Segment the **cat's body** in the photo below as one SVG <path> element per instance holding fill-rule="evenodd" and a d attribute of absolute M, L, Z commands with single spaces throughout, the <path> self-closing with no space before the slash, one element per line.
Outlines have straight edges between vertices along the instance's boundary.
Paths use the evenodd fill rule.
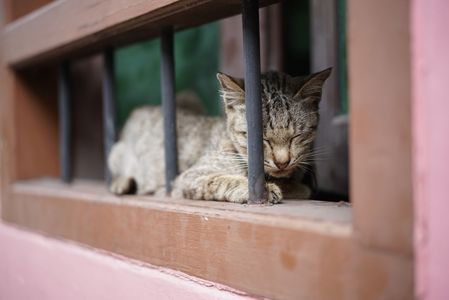
<path fill-rule="evenodd" d="M 193 199 L 216 200 L 243 203 L 248 199 L 247 163 L 246 142 L 246 126 L 243 81 L 219 73 L 218 78 L 221 84 L 226 113 L 226 117 L 206 117 L 187 108 L 177 108 L 178 149 L 180 174 L 173 184 L 173 196 Z M 267 180 L 268 201 L 275 203 L 284 198 L 296 198 L 303 199 L 310 196 L 310 189 L 302 183 L 303 173 L 301 166 L 309 163 L 312 143 L 318 122 L 318 104 L 321 94 L 321 87 L 331 71 L 327 70 L 307 77 L 293 78 L 280 73 L 267 73 L 262 76 L 263 99 L 265 169 Z M 165 184 L 162 118 L 160 107 L 147 106 L 136 110 L 127 121 L 120 140 L 112 149 L 108 163 L 114 179 L 111 185 L 111 191 L 117 194 L 129 193 L 136 183 L 137 194 L 150 194 L 162 192 Z"/>

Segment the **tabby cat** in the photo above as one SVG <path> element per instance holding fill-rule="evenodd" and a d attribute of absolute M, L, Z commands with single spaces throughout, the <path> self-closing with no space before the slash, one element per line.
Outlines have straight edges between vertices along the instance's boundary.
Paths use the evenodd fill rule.
<path fill-rule="evenodd" d="M 244 203 L 248 200 L 247 155 L 247 129 L 245 113 L 245 102 L 244 81 L 218 72 L 217 77 L 221 87 L 221 95 L 225 109 L 225 117 L 210 117 L 202 115 L 185 105 L 178 105 L 177 114 L 178 146 L 180 174 L 173 183 L 172 196 L 193 199 L 214 200 Z M 312 158 L 312 146 L 319 119 L 318 107 L 324 82 L 330 76 L 331 68 L 305 77 L 294 77 L 278 72 L 268 72 L 261 75 L 262 93 L 264 157 L 264 165 L 267 182 L 268 202 L 277 203 L 286 198 L 306 199 L 310 197 L 311 189 L 303 183 L 303 175 Z M 113 177 L 110 191 L 116 194 L 124 194 L 134 192 L 141 194 L 163 193 L 164 189 L 163 121 L 160 107 L 146 106 L 134 111 L 124 127 L 121 138 L 114 146 L 107 161 Z M 188 101 L 181 96 L 176 100 L 182 103 Z"/>

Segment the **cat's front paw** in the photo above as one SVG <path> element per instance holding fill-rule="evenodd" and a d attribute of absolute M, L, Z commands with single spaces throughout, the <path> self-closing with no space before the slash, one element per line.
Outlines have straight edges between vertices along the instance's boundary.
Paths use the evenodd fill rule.
<path fill-rule="evenodd" d="M 235 188 L 232 193 L 229 194 L 226 200 L 229 202 L 243 204 L 248 202 L 248 190 L 247 186 L 242 186 L 238 188 Z"/>
<path fill-rule="evenodd" d="M 278 185 L 277 185 L 273 183 L 267 183 L 266 187 L 267 197 L 267 202 L 271 204 L 276 204 L 281 202 L 282 198 L 282 192 Z M 234 189 L 232 194 L 229 195 L 228 200 L 229 202 L 240 203 L 247 203 L 248 201 L 248 193 L 247 182 L 245 182 L 240 188 Z"/>
<path fill-rule="evenodd" d="M 120 176 L 121 177 L 118 177 L 114 178 L 109 188 L 111 192 L 117 195 L 122 195 L 126 194 L 135 193 L 136 189 L 136 183 L 133 178 Z"/>
<path fill-rule="evenodd" d="M 278 185 L 277 185 L 274 183 L 268 183 L 267 185 L 268 203 L 276 204 L 281 202 L 282 198 L 282 192 Z"/>

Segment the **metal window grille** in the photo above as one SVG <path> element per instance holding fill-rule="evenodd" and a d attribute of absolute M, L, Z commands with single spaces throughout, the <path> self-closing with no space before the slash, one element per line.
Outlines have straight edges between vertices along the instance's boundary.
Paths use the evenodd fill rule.
<path fill-rule="evenodd" d="M 116 116 L 115 93 L 114 68 L 114 52 L 112 48 L 104 50 L 103 57 L 103 70 L 102 79 L 103 101 L 103 117 L 104 139 L 104 150 L 105 160 L 107 163 L 107 158 L 110 152 L 112 147 L 116 141 L 117 136 L 116 129 Z M 106 163 L 105 172 L 105 176 L 107 184 L 110 184 L 112 178 Z"/>
<path fill-rule="evenodd" d="M 263 132 L 261 98 L 260 71 L 259 0 L 242 0 L 243 40 L 244 45 L 246 114 L 248 126 L 248 159 L 249 203 L 261 203 L 266 199 L 263 154 Z M 161 83 L 164 124 L 164 144 L 166 172 L 166 187 L 167 193 L 171 192 L 171 185 L 178 173 L 178 163 L 176 131 L 175 75 L 175 67 L 173 45 L 173 27 L 167 27 L 161 31 Z M 61 66 L 59 84 L 60 149 L 61 161 L 61 179 L 65 182 L 70 182 L 72 178 L 71 165 L 71 146 L 70 89 L 69 64 L 65 61 Z M 108 49 L 104 51 L 103 92 L 103 108 L 104 130 L 105 156 L 107 157 L 116 139 L 116 122 L 114 68 L 113 49 Z M 109 184 L 111 179 L 110 174 L 106 170 L 106 179 Z"/>
<path fill-rule="evenodd" d="M 59 73 L 58 90 L 59 116 L 59 121 L 60 125 L 59 132 L 59 142 L 60 164 L 60 176 L 62 181 L 68 183 L 72 180 L 71 151 L 71 103 L 70 78 L 70 67 L 69 62 L 63 62 L 60 67 Z"/>
<path fill-rule="evenodd" d="M 173 29 L 170 27 L 164 29 L 161 34 L 161 81 L 162 103 L 164 122 L 164 142 L 166 175 L 166 192 L 170 193 L 172 183 L 178 173 L 177 137 L 176 128 L 176 114 L 175 91 L 175 72 L 173 42 Z"/>

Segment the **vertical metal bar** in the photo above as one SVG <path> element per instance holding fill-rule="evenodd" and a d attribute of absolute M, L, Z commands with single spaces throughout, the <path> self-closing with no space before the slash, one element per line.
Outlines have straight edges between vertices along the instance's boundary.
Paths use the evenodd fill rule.
<path fill-rule="evenodd" d="M 107 164 L 107 159 L 112 147 L 116 141 L 117 136 L 116 131 L 116 115 L 115 92 L 114 67 L 114 50 L 110 48 L 106 49 L 103 55 L 103 61 L 104 63 L 102 80 L 103 98 L 103 112 L 104 134 L 104 152 L 106 164 L 105 173 L 105 178 L 108 185 L 110 184 L 112 178 L 109 170 Z"/>
<path fill-rule="evenodd" d="M 174 56 L 173 43 L 173 29 L 170 27 L 163 30 L 161 34 L 161 79 L 162 105 L 164 120 L 164 135 L 165 157 L 166 190 L 167 194 L 171 192 L 171 185 L 178 173 L 177 141 L 176 124 L 175 82 Z"/>
<path fill-rule="evenodd" d="M 260 48 L 259 25 L 259 0 L 242 0 L 243 10 L 242 15 L 245 68 L 245 90 L 246 114 L 248 130 L 248 168 L 249 190 L 249 203 L 260 203 L 265 201 L 267 197 L 265 190 L 265 180 L 263 150 L 263 133 L 260 72 Z"/>
<path fill-rule="evenodd" d="M 59 116 L 59 143 L 60 165 L 60 176 L 62 181 L 67 183 L 72 180 L 71 151 L 71 99 L 69 67 L 69 62 L 63 62 L 60 67 L 59 75 L 58 88 Z"/>

